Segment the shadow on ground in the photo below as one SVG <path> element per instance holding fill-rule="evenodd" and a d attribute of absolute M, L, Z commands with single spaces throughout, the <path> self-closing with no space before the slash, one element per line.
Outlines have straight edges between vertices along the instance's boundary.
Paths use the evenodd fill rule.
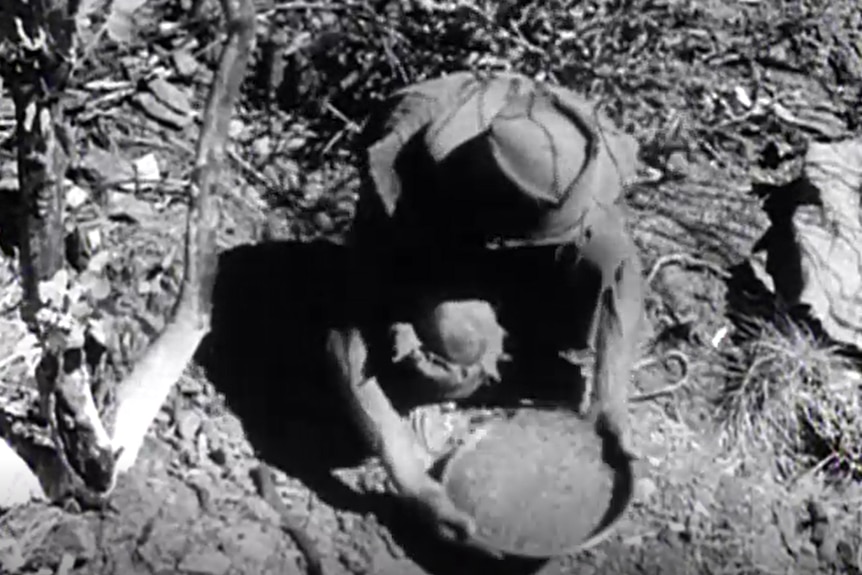
<path fill-rule="evenodd" d="M 200 350 L 198 360 L 217 389 L 225 395 L 229 406 L 243 423 L 250 442 L 262 459 L 305 483 L 323 502 L 336 509 L 362 515 L 371 512 L 387 527 L 410 558 L 431 573 L 471 573 L 490 569 L 499 573 L 527 574 L 536 571 L 542 563 L 510 559 L 498 561 L 436 541 L 411 519 L 393 496 L 357 493 L 332 475 L 331 469 L 359 464 L 367 452 L 349 422 L 345 408 L 337 401 L 334 389 L 327 384 L 323 351 L 326 328 L 343 318 L 346 286 L 344 271 L 347 258 L 344 247 L 328 242 L 297 243 L 283 242 L 240 247 L 223 255 L 215 288 L 212 330 Z"/>

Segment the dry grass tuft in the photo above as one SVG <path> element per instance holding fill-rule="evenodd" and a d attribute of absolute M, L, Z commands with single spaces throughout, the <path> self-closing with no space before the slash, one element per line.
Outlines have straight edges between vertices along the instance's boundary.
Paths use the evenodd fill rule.
<path fill-rule="evenodd" d="M 757 320 L 759 336 L 741 344 L 729 358 L 727 386 L 719 402 L 723 447 L 746 462 L 756 463 L 766 456 L 775 456 L 779 477 L 783 480 L 791 480 L 815 468 L 821 469 L 834 479 L 862 479 L 862 399 L 860 395 L 860 376 L 849 361 L 838 354 L 837 348 L 816 338 L 809 329 L 790 320 L 775 321 Z"/>

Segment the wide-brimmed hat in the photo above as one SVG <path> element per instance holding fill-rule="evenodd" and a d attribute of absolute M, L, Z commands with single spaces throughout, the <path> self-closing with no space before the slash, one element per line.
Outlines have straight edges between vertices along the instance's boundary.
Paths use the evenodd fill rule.
<path fill-rule="evenodd" d="M 625 182 L 633 173 L 637 146 L 632 138 L 620 133 L 585 100 L 567 90 L 533 82 L 523 77 L 511 75 L 476 82 L 446 113 L 431 124 L 425 135 L 426 148 L 435 162 L 450 172 L 451 187 L 469 187 L 481 201 L 483 225 L 499 233 L 492 240 L 502 245 L 570 242 L 578 233 L 585 213 L 596 204 L 613 203 L 619 196 Z M 470 201 L 461 190 L 463 202 Z"/>
<path fill-rule="evenodd" d="M 534 81 L 520 74 L 459 72 L 410 86 L 396 93 L 366 130 L 368 138 L 366 161 L 367 189 L 383 209 L 378 213 L 402 222 L 403 233 L 416 235 L 421 241 L 452 242 L 458 245 L 479 244 L 492 247 L 577 242 L 588 216 L 599 212 L 594 207 L 615 203 L 636 169 L 637 144 L 632 137 L 622 133 L 586 99 L 569 89 Z"/>

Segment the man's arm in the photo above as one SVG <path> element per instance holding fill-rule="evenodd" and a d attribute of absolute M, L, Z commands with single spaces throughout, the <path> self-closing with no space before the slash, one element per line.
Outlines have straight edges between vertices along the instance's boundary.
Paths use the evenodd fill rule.
<path fill-rule="evenodd" d="M 431 462 L 425 449 L 419 444 L 411 427 L 397 412 L 374 377 L 366 377 L 365 370 L 368 357 L 368 351 L 361 333 L 355 327 L 330 330 L 327 346 L 334 364 L 335 378 L 342 399 L 347 402 L 353 420 L 374 452 L 379 455 L 400 496 L 416 509 L 418 515 L 436 529 L 439 535 L 445 539 L 469 544 L 474 529 L 473 518 L 455 507 L 441 485 L 430 477 L 426 472 Z"/>
<path fill-rule="evenodd" d="M 375 454 L 379 454 L 396 487 L 399 492 L 409 492 L 423 481 L 428 463 L 408 423 L 400 416 L 382 390 L 376 378 L 366 376 L 365 371 L 368 360 L 367 346 L 359 330 L 354 328 L 331 330 L 327 341 L 329 357 L 333 360 L 334 375 L 340 396 L 346 402 L 354 421 L 359 427 L 364 439 Z"/>
<path fill-rule="evenodd" d="M 621 214 L 614 209 L 609 214 L 609 218 L 599 227 L 594 227 L 590 239 L 583 250 L 583 256 L 601 275 L 601 284 L 594 321 L 594 333 L 595 357 L 593 379 L 595 406 L 591 411 L 596 415 L 599 428 L 617 437 L 623 450 L 631 452 L 628 416 L 628 387 L 638 348 L 643 318 L 643 292 L 642 269 L 636 246 L 624 228 Z"/>

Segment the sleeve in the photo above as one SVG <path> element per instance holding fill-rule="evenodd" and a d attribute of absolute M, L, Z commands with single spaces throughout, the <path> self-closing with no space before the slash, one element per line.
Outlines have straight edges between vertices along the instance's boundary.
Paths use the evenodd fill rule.
<path fill-rule="evenodd" d="M 364 183 L 365 192 L 374 195 L 376 200 L 382 204 L 386 213 L 391 216 L 394 212 L 402 190 L 402 184 L 396 170 L 396 162 L 401 152 L 414 137 L 432 123 L 434 119 L 445 111 L 453 94 L 459 90 L 460 84 L 449 77 L 444 78 L 417 85 L 396 93 L 370 121 L 363 144 L 366 148 L 364 168 L 366 179 Z"/>

